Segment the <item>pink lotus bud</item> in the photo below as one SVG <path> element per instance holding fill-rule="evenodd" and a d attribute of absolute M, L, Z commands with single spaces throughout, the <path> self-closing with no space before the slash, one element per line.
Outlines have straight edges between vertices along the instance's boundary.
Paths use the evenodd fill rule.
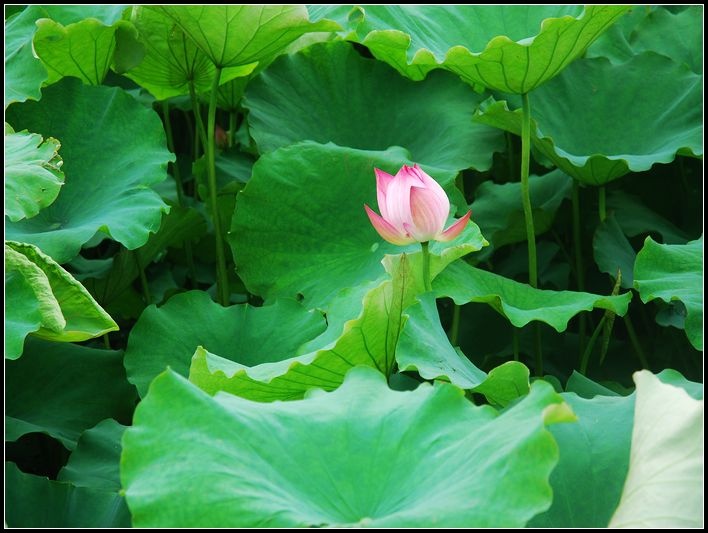
<path fill-rule="evenodd" d="M 389 174 L 376 168 L 378 206 L 381 212 L 381 216 L 377 214 L 366 205 L 364 206 L 372 224 L 382 238 L 393 244 L 402 245 L 433 240 L 450 241 L 461 233 L 471 215 L 471 210 L 448 228 L 444 229 L 450 210 L 450 204 L 446 194 L 440 185 L 416 164 L 412 167 L 404 165 L 395 176 Z"/>

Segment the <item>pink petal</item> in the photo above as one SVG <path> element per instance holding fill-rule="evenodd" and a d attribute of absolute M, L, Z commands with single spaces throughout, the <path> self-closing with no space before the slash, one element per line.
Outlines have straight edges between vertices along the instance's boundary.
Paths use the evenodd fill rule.
<path fill-rule="evenodd" d="M 440 210 L 445 212 L 445 220 L 449 213 L 450 205 L 446 194 L 441 186 L 431 177 L 426 173 L 415 163 L 413 170 L 417 175 L 424 187 L 433 192 L 436 196 L 437 200 L 441 206 L 445 206 Z"/>
<path fill-rule="evenodd" d="M 375 171 L 377 186 L 377 197 L 379 209 L 383 217 L 387 219 L 386 194 L 387 190 L 390 184 L 395 178 L 391 175 L 375 167 L 374 171 Z"/>
<path fill-rule="evenodd" d="M 458 220 L 438 236 L 435 240 L 446 242 L 450 241 L 456 238 L 462 232 L 465 227 L 471 216 L 471 211 L 468 211 L 463 217 Z"/>
<path fill-rule="evenodd" d="M 415 242 L 415 240 L 397 229 L 382 217 L 369 208 L 369 206 L 365 204 L 364 206 L 367 214 L 372 224 L 381 237 L 388 242 L 397 245 L 406 245 Z"/>
<path fill-rule="evenodd" d="M 449 213 L 449 202 L 445 196 L 445 204 L 441 205 L 439 198 L 434 192 L 427 188 L 417 187 L 412 187 L 410 194 L 410 203 L 411 209 L 412 227 L 410 231 L 413 237 L 420 242 L 425 242 L 433 239 L 442 232 Z"/>
<path fill-rule="evenodd" d="M 408 175 L 401 170 L 397 174 L 389 184 L 386 193 L 386 209 L 381 211 L 386 213 L 385 219 L 400 232 L 403 233 L 404 224 L 412 224 L 410 201 L 410 193 L 412 184 L 418 179 Z"/>

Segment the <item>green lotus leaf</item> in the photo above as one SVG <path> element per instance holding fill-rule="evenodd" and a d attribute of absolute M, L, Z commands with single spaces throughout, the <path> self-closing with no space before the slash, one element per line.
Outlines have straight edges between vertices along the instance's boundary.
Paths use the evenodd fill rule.
<path fill-rule="evenodd" d="M 121 476 L 135 527 L 255 527 L 334 526 L 407 527 L 415 526 L 518 527 L 551 503 L 551 492 L 546 479 L 557 460 L 556 445 L 543 424 L 564 406 L 548 384 L 535 384 L 528 396 L 500 415 L 489 406 L 477 407 L 465 400 L 460 390 L 452 385 L 422 386 L 411 392 L 391 392 L 382 376 L 373 369 L 358 368 L 351 371 L 337 392 L 313 394 L 301 401 L 262 404 L 223 394 L 212 398 L 170 371 L 158 377 L 136 412 L 134 426 L 125 432 Z"/>
<path fill-rule="evenodd" d="M 56 198 L 64 181 L 64 175 L 61 169 L 63 162 L 58 153 L 61 143 L 53 138 L 45 139 L 40 135 L 24 131 L 16 133 L 6 126 L 5 139 L 5 214 L 11 222 L 15 222 L 24 218 L 30 218 L 38 214 L 40 210 L 52 203 Z"/>
<path fill-rule="evenodd" d="M 533 119 L 532 140 L 535 147 L 561 169 L 581 182 L 592 185 L 602 185 L 627 173 L 647 170 L 657 163 L 670 163 L 678 154 L 702 156 L 701 76 L 667 58 L 648 52 L 634 57 L 624 64 L 614 65 L 604 58 L 578 60 L 556 78 L 529 96 Z M 488 99 L 476 113 L 475 119 L 519 135 L 521 130 L 521 109 L 510 111 L 507 102 Z"/>
<path fill-rule="evenodd" d="M 247 65 L 270 57 L 279 53 L 287 46 L 305 33 L 336 30 L 340 27 L 331 21 L 309 22 L 307 10 L 304 6 L 252 5 L 210 5 L 206 6 L 155 6 L 149 7 L 171 18 L 182 30 L 207 56 L 214 65 L 221 68 Z"/>
<path fill-rule="evenodd" d="M 459 349 L 451 345 L 441 325 L 433 293 L 427 293 L 418 297 L 418 301 L 408 307 L 405 312 L 406 319 L 396 350 L 396 358 L 400 372 L 415 370 L 425 379 L 443 379 L 461 388 L 484 394 L 491 403 L 504 406 L 529 392 L 529 371 L 523 364 L 516 362 L 508 362 L 494 369 L 488 374 L 475 366 Z"/>
<path fill-rule="evenodd" d="M 76 448 L 72 453 L 67 464 L 59 472 L 57 480 L 71 483 L 75 486 L 113 491 L 117 493 L 121 490 L 119 467 L 122 447 L 121 440 L 126 427 L 111 418 L 102 421 L 92 428 L 88 429 L 80 436 Z"/>
<path fill-rule="evenodd" d="M 568 392 L 574 393 L 583 398 L 588 399 L 592 399 L 597 396 L 608 396 L 615 397 L 620 395 L 618 393 L 586 377 L 575 370 L 574 369 L 566 384 L 565 390 Z"/>
<path fill-rule="evenodd" d="M 308 311 L 293 300 L 279 300 L 275 304 L 262 307 L 252 307 L 246 304 L 223 307 L 213 302 L 206 292 L 191 291 L 173 296 L 162 307 L 150 306 L 142 314 L 131 332 L 125 354 L 125 364 L 129 381 L 136 386 L 141 396 L 145 395 L 153 378 L 169 367 L 174 371 L 185 376 L 188 374 L 192 356 L 199 346 L 244 364 L 251 366 L 292 357 L 301 345 L 315 337 L 325 329 L 324 319 L 319 313 Z"/>
<path fill-rule="evenodd" d="M 417 163 L 457 171 L 471 167 L 481 171 L 491 168 L 493 152 L 500 152 L 504 145 L 503 135 L 496 129 L 471 122 L 472 113 L 483 98 L 450 74 L 438 73 L 422 83 L 416 83 L 401 77 L 386 65 L 359 55 L 349 43 L 339 41 L 314 45 L 294 55 L 280 57 L 249 84 L 244 102 L 249 111 L 248 120 L 250 131 L 261 152 L 268 152 L 301 141 L 310 140 L 365 150 L 385 150 L 392 146 L 403 146 Z"/>
<path fill-rule="evenodd" d="M 33 48 L 33 38 L 37 29 L 35 22 L 46 17 L 66 26 L 88 18 L 94 18 L 106 25 L 110 26 L 120 19 L 125 6 L 113 6 L 99 5 L 87 6 L 45 5 L 43 6 L 27 6 L 23 11 L 8 19 L 5 28 L 5 71 L 6 75 L 5 94 L 5 109 L 13 102 L 23 102 L 29 99 L 39 100 L 41 96 L 40 89 L 48 76 L 47 70 L 40 59 L 36 58 Z"/>
<path fill-rule="evenodd" d="M 683 389 L 690 397 L 696 400 L 703 400 L 703 383 L 699 383 L 687 380 L 680 372 L 672 369 L 666 369 L 655 375 L 662 383 Z"/>
<path fill-rule="evenodd" d="M 82 432 L 106 418 L 113 418 L 126 422 L 130 420 L 136 399 L 135 390 L 126 380 L 120 351 L 101 350 L 67 343 L 55 343 L 29 338 L 26 343 L 24 355 L 16 361 L 6 361 L 6 396 L 5 425 L 7 441 L 14 441 L 23 435 L 34 432 L 45 433 L 57 439 L 70 450 L 74 449 Z"/>
<path fill-rule="evenodd" d="M 164 100 L 176 96 L 190 94 L 190 82 L 194 84 L 195 93 L 210 92 L 217 69 L 207 55 L 188 37 L 184 33 L 171 17 L 165 13 L 156 11 L 148 7 L 138 6 L 131 12 L 131 21 L 137 29 L 139 42 L 144 46 L 145 54 L 141 62 L 124 74 L 146 89 L 158 100 Z M 222 85 L 235 78 L 248 75 L 256 66 L 256 62 L 224 69 L 220 78 Z"/>
<path fill-rule="evenodd" d="M 41 98 L 41 86 L 48 76 L 46 69 L 39 59 L 34 56 L 32 49 L 32 40 L 35 30 L 35 20 L 43 15 L 42 8 L 38 6 L 29 6 L 21 12 L 7 20 L 5 26 L 5 88 L 4 105 L 5 109 L 14 102 L 23 102 L 29 99 L 37 100 Z"/>
<path fill-rule="evenodd" d="M 119 493 L 76 486 L 69 483 L 54 481 L 44 477 L 23 473 L 13 463 L 5 462 L 5 500 L 7 507 L 5 518 L 6 526 L 18 528 L 128 528 L 131 524 L 131 517 Z"/>
<path fill-rule="evenodd" d="M 619 271 L 621 275 L 621 287 L 627 289 L 633 288 L 633 273 L 636 256 L 635 251 L 624 234 L 614 215 L 610 215 L 597 226 L 593 238 L 593 255 L 599 270 L 610 275 L 616 279 Z"/>
<path fill-rule="evenodd" d="M 301 398 L 307 390 L 314 387 L 330 390 L 336 389 L 342 382 L 348 371 L 354 366 L 370 366 L 390 377 L 396 360 L 396 351 L 400 333 L 406 319 L 403 310 L 413 303 L 416 296 L 424 292 L 422 276 L 421 252 L 384 257 L 383 263 L 388 276 L 362 286 L 343 290 L 331 305 L 327 315 L 328 329 L 319 337 L 301 347 L 298 356 L 278 362 L 247 366 L 229 360 L 200 348 L 195 352 L 190 373 L 190 380 L 209 393 L 224 391 L 247 398 L 260 401 Z M 469 244 L 464 242 L 431 254 L 431 274 L 434 278 L 451 262 L 469 252 Z M 495 394 L 503 401 L 504 395 L 490 390 L 490 395 Z"/>
<path fill-rule="evenodd" d="M 24 292 L 9 294 L 11 324 L 20 324 L 20 328 L 12 331 L 12 338 L 17 339 L 12 350 L 6 356 L 12 359 L 20 356 L 25 335 L 30 333 L 42 339 L 64 342 L 82 341 L 102 335 L 110 331 L 118 330 L 117 324 L 94 300 L 84 286 L 59 265 L 33 245 L 29 244 L 5 241 L 6 271 L 12 275 L 10 286 L 18 282 L 14 280 L 14 276 L 21 276 L 30 287 L 32 292 L 30 299 L 35 301 L 40 312 L 40 322 L 32 324 L 34 328 L 26 332 L 20 313 L 26 304 L 20 300 L 30 296 Z"/>
<path fill-rule="evenodd" d="M 88 18 L 65 26 L 51 19 L 43 18 L 36 21 L 37 29 L 33 42 L 35 52 L 47 69 L 48 73 L 47 85 L 54 83 L 64 77 L 73 76 L 88 84 L 97 85 L 102 83 L 114 60 L 118 33 L 125 33 L 124 40 L 131 34 L 135 34 L 135 29 L 129 22 L 120 20 L 111 25 L 107 25 L 94 18 Z"/>
<path fill-rule="evenodd" d="M 459 260 L 447 268 L 433 283 L 437 295 L 450 297 L 459 305 L 471 302 L 487 303 L 504 316 L 516 327 L 522 327 L 534 320 L 544 322 L 560 332 L 566 329 L 571 318 L 581 312 L 598 308 L 607 309 L 621 316 L 625 316 L 631 296 L 631 292 L 615 296 L 604 296 L 582 292 L 542 290 L 531 287 L 496 274 L 473 267 Z"/>
<path fill-rule="evenodd" d="M 672 12 L 660 6 L 636 6 L 632 9 L 637 12 L 631 17 L 622 17 L 632 24 L 622 32 L 609 31 L 601 36 L 588 50 L 588 57 L 606 57 L 614 63 L 623 63 L 633 56 L 646 51 L 652 51 L 668 57 L 677 62 L 688 65 L 695 73 L 701 74 L 703 58 L 702 37 L 702 28 L 703 6 L 688 6 L 680 12 Z"/>
<path fill-rule="evenodd" d="M 511 93 L 523 94 L 531 91 L 552 78 L 583 53 L 593 41 L 628 9 L 624 6 L 477 6 L 368 6 L 361 9 L 362 17 L 353 17 L 357 40 L 370 49 L 374 57 L 388 63 L 405 75 L 415 80 L 423 79 L 431 69 L 444 68 L 458 74 L 462 79 L 475 86 Z"/>
<path fill-rule="evenodd" d="M 605 528 L 618 505 L 629 466 L 630 451 L 635 403 L 635 396 L 623 397 L 596 396 L 592 399 L 584 399 L 572 393 L 560 394 L 570 406 L 578 419 L 576 423 L 555 425 L 549 428 L 559 447 L 560 459 L 550 478 L 555 500 L 549 510 L 532 519 L 528 526 L 539 528 Z"/>
<path fill-rule="evenodd" d="M 18 259 L 24 263 L 37 278 L 42 279 L 42 272 L 38 267 L 32 268 L 34 266 L 23 256 L 12 251 L 8 253 L 6 249 L 5 256 L 5 292 L 6 296 L 5 317 L 5 359 L 15 359 L 21 356 L 25 339 L 28 334 L 39 329 L 42 325 L 43 319 L 43 312 L 40 302 L 35 295 L 35 284 L 27 277 L 27 272 L 23 272 L 18 268 L 13 267 L 11 260 Z M 58 319 L 61 315 L 57 313 L 52 316 Z M 58 311 L 58 304 L 53 310 Z M 49 301 L 50 306 L 56 302 Z"/>
<path fill-rule="evenodd" d="M 13 126 L 60 139 L 62 143 L 63 170 L 67 179 L 56 201 L 31 219 L 6 224 L 6 235 L 8 239 L 35 244 L 59 263 L 67 262 L 76 256 L 82 246 L 90 241 L 99 230 L 106 233 L 129 249 L 139 248 L 159 228 L 162 214 L 169 209 L 150 186 L 167 178 L 166 165 L 175 157 L 166 149 L 164 129 L 156 113 L 144 107 L 119 88 L 84 86 L 79 80 L 68 78 L 45 89 L 41 102 L 29 102 L 9 109 L 6 118 Z"/>
<path fill-rule="evenodd" d="M 683 245 L 663 245 L 657 243 L 648 236 L 637 256 L 634 268 L 634 285 L 644 303 L 658 298 L 666 302 L 679 299 L 686 307 L 685 331 L 688 339 L 694 348 L 702 351 L 703 347 L 703 299 L 702 295 L 703 281 L 702 269 L 703 237 Z"/>
<path fill-rule="evenodd" d="M 681 388 L 665 384 L 647 370 L 633 374 L 637 389 L 629 468 L 620 503 L 609 524 L 610 527 L 636 528 L 703 528 L 703 401 L 693 399 Z"/>
<path fill-rule="evenodd" d="M 474 195 L 475 199 L 470 206 L 473 218 L 493 247 L 498 248 L 508 244 L 526 241 L 527 237 L 521 200 L 521 186 L 519 182 L 498 184 L 486 180 L 476 190 Z M 530 176 L 529 183 L 530 196 L 533 213 L 535 234 L 539 235 L 550 229 L 556 212 L 565 198 L 569 198 L 573 180 L 560 170 L 555 170 L 542 176 Z M 491 247 L 485 250 L 488 253 L 492 251 Z"/>
<path fill-rule="evenodd" d="M 377 206 L 374 167 L 396 174 L 403 164 L 412 164 L 406 152 L 397 147 L 381 152 L 362 151 L 338 146 L 304 142 L 263 155 L 254 165 L 251 179 L 238 197 L 229 239 L 239 274 L 250 291 L 267 299 L 302 296 L 305 305 L 326 310 L 342 288 L 362 286 L 369 282 L 380 279 L 384 273 L 381 262 L 385 254 L 416 253 L 421 249 L 418 244 L 405 247 L 395 246 L 382 240 L 369 221 L 363 207 L 365 203 L 373 207 Z M 485 242 L 475 224 L 470 223 L 462 235 L 450 243 L 432 243 L 431 250 L 436 256 L 465 243 L 467 253 L 481 249 Z M 445 187 L 451 185 L 455 173 L 429 167 L 422 167 Z"/>

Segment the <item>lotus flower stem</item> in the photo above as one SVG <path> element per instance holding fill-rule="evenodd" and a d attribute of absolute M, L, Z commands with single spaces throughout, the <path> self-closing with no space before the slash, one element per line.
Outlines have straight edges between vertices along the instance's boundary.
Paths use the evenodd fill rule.
<path fill-rule="evenodd" d="M 227 307 L 230 298 L 225 254 L 217 204 L 217 190 L 215 160 L 215 135 L 217 96 L 221 75 L 222 68 L 217 66 L 210 96 L 207 129 L 207 164 L 209 197 L 215 236 L 217 271 L 217 301 Z"/>
<path fill-rule="evenodd" d="M 521 184 L 522 200 L 526 229 L 528 245 L 528 256 L 529 282 L 532 287 L 537 287 L 537 262 L 534 226 L 529 187 L 530 149 L 530 104 L 527 92 L 522 95 L 522 127 L 521 136 L 522 140 L 521 161 Z"/>
<path fill-rule="evenodd" d="M 599 197 L 598 210 L 600 222 L 604 222 L 606 218 L 606 189 L 604 185 L 599 186 Z"/>
<path fill-rule="evenodd" d="M 424 285 L 426 292 L 432 291 L 432 288 L 430 272 L 430 263 L 429 242 L 420 242 L 422 250 L 423 277 Z"/>

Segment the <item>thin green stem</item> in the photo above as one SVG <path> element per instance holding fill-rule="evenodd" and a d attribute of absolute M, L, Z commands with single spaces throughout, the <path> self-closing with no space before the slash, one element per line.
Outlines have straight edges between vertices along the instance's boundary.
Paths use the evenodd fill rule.
<path fill-rule="evenodd" d="M 111 347 L 109 338 L 108 333 L 105 333 L 103 336 L 104 345 L 107 350 L 111 350 L 112 349 Z"/>
<path fill-rule="evenodd" d="M 513 355 L 514 361 L 518 362 L 519 360 L 519 331 L 516 327 L 512 325 L 512 343 Z"/>
<path fill-rule="evenodd" d="M 530 150 L 530 106 L 528 93 L 522 94 L 522 127 L 521 184 L 522 200 L 526 229 L 528 245 L 528 256 L 529 282 L 532 287 L 537 287 L 537 264 L 536 249 L 534 225 L 529 186 Z"/>
<path fill-rule="evenodd" d="M 430 274 L 430 263 L 429 242 L 421 242 L 422 253 L 423 273 L 423 279 L 424 285 L 426 292 L 432 291 L 431 277 Z"/>
<path fill-rule="evenodd" d="M 196 95 L 194 84 L 194 82 L 190 80 L 189 85 L 190 97 L 198 135 L 198 139 L 203 147 L 207 147 L 207 136 L 204 127 L 201 111 L 201 107 Z M 195 161 L 198 157 L 198 151 L 195 149 Z M 219 78 L 220 76 L 220 70 L 219 72 Z"/>
<path fill-rule="evenodd" d="M 460 318 L 460 306 L 453 303 L 453 311 L 452 322 L 450 332 L 450 341 L 452 345 L 456 346 L 458 343 L 459 332 Z"/>
<path fill-rule="evenodd" d="M 599 186 L 599 197 L 598 210 L 600 222 L 604 222 L 606 218 L 606 189 L 604 185 Z"/>
<path fill-rule="evenodd" d="M 643 369 L 649 369 L 649 364 L 645 354 L 642 348 L 632 323 L 628 311 L 623 318 L 624 320 L 625 326 L 635 353 L 641 364 Z"/>
<path fill-rule="evenodd" d="M 209 198 L 215 235 L 217 271 L 217 300 L 224 306 L 229 305 L 230 294 L 226 264 L 226 259 L 217 202 L 217 191 L 215 157 L 215 135 L 217 94 L 221 76 L 221 67 L 217 66 L 210 96 L 207 129 L 207 163 Z"/>
<path fill-rule="evenodd" d="M 582 292 L 585 290 L 585 282 L 584 263 L 582 253 L 580 205 L 580 186 L 578 180 L 573 180 L 572 199 L 572 214 L 575 266 L 576 273 L 577 289 Z M 587 328 L 587 319 L 584 312 L 579 315 L 579 351 L 581 358 L 585 348 L 585 340 Z"/>

